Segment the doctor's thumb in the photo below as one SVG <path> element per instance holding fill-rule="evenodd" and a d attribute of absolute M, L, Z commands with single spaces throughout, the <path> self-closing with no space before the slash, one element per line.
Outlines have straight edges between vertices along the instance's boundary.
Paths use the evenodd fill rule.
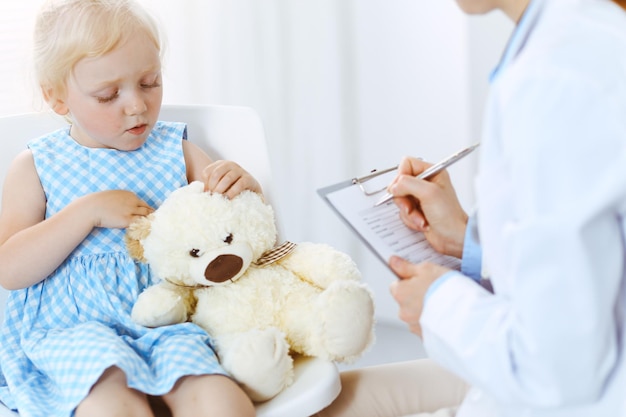
<path fill-rule="evenodd" d="M 389 266 L 399 279 L 403 280 L 413 278 L 416 274 L 416 265 L 398 256 L 393 255 L 389 260 Z"/>

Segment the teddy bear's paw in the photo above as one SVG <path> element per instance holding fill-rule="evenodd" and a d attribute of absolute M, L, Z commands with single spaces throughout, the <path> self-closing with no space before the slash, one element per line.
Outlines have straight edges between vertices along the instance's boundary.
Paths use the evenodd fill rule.
<path fill-rule="evenodd" d="M 247 332 L 221 336 L 214 341 L 216 345 L 222 366 L 231 374 L 253 401 L 258 402 L 265 401 L 273 397 L 293 382 L 293 361 L 289 353 L 290 349 L 283 333 L 274 327 L 263 330 L 254 329 Z"/>
<path fill-rule="evenodd" d="M 374 304 L 371 292 L 362 284 L 344 281 L 334 283 L 327 289 L 321 293 L 317 301 L 319 310 L 318 324 L 313 331 L 310 349 L 312 355 L 342 362 L 353 362 L 371 345 L 374 339 Z"/>
<path fill-rule="evenodd" d="M 131 312 L 131 317 L 134 322 L 142 326 L 149 327 L 159 327 L 184 322 L 187 320 L 187 310 L 184 299 L 181 295 L 162 286 L 158 285 L 148 288 L 140 294 Z"/>

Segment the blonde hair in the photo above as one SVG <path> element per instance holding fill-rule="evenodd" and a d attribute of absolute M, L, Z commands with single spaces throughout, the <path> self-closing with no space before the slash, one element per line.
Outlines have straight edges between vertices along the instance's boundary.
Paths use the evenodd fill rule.
<path fill-rule="evenodd" d="M 34 35 L 33 56 L 35 75 L 38 83 L 43 91 L 53 91 L 55 95 L 62 95 L 66 93 L 67 80 L 77 62 L 84 58 L 99 57 L 111 51 L 121 44 L 129 37 L 140 31 L 148 35 L 160 52 L 162 52 L 162 40 L 156 23 L 146 10 L 133 0 L 48 0 L 42 7 L 36 21 Z"/>

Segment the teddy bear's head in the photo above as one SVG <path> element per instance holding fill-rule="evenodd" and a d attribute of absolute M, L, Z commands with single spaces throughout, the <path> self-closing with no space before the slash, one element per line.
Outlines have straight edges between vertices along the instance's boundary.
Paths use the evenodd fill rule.
<path fill-rule="evenodd" d="M 203 182 L 194 182 L 171 193 L 161 206 L 150 215 L 131 224 L 126 232 L 126 242 L 131 256 L 140 261 L 149 263 L 152 270 L 158 277 L 179 285 L 190 286 L 207 286 L 218 285 L 236 280 L 245 272 L 249 265 L 275 244 L 277 232 L 272 208 L 264 202 L 259 194 L 245 190 L 232 200 L 220 194 L 205 192 Z"/>

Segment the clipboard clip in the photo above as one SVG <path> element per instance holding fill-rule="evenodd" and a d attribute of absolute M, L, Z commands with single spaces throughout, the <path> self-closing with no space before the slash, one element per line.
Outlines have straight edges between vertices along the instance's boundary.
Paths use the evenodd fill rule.
<path fill-rule="evenodd" d="M 356 177 L 351 180 L 353 185 L 358 185 L 358 186 L 364 194 L 366 196 L 370 196 L 375 195 L 387 189 L 388 183 L 381 187 L 376 187 L 373 189 L 366 189 L 366 184 L 371 180 L 379 176 L 398 169 L 398 165 L 382 170 L 372 169 L 369 174 L 360 177 Z"/>

